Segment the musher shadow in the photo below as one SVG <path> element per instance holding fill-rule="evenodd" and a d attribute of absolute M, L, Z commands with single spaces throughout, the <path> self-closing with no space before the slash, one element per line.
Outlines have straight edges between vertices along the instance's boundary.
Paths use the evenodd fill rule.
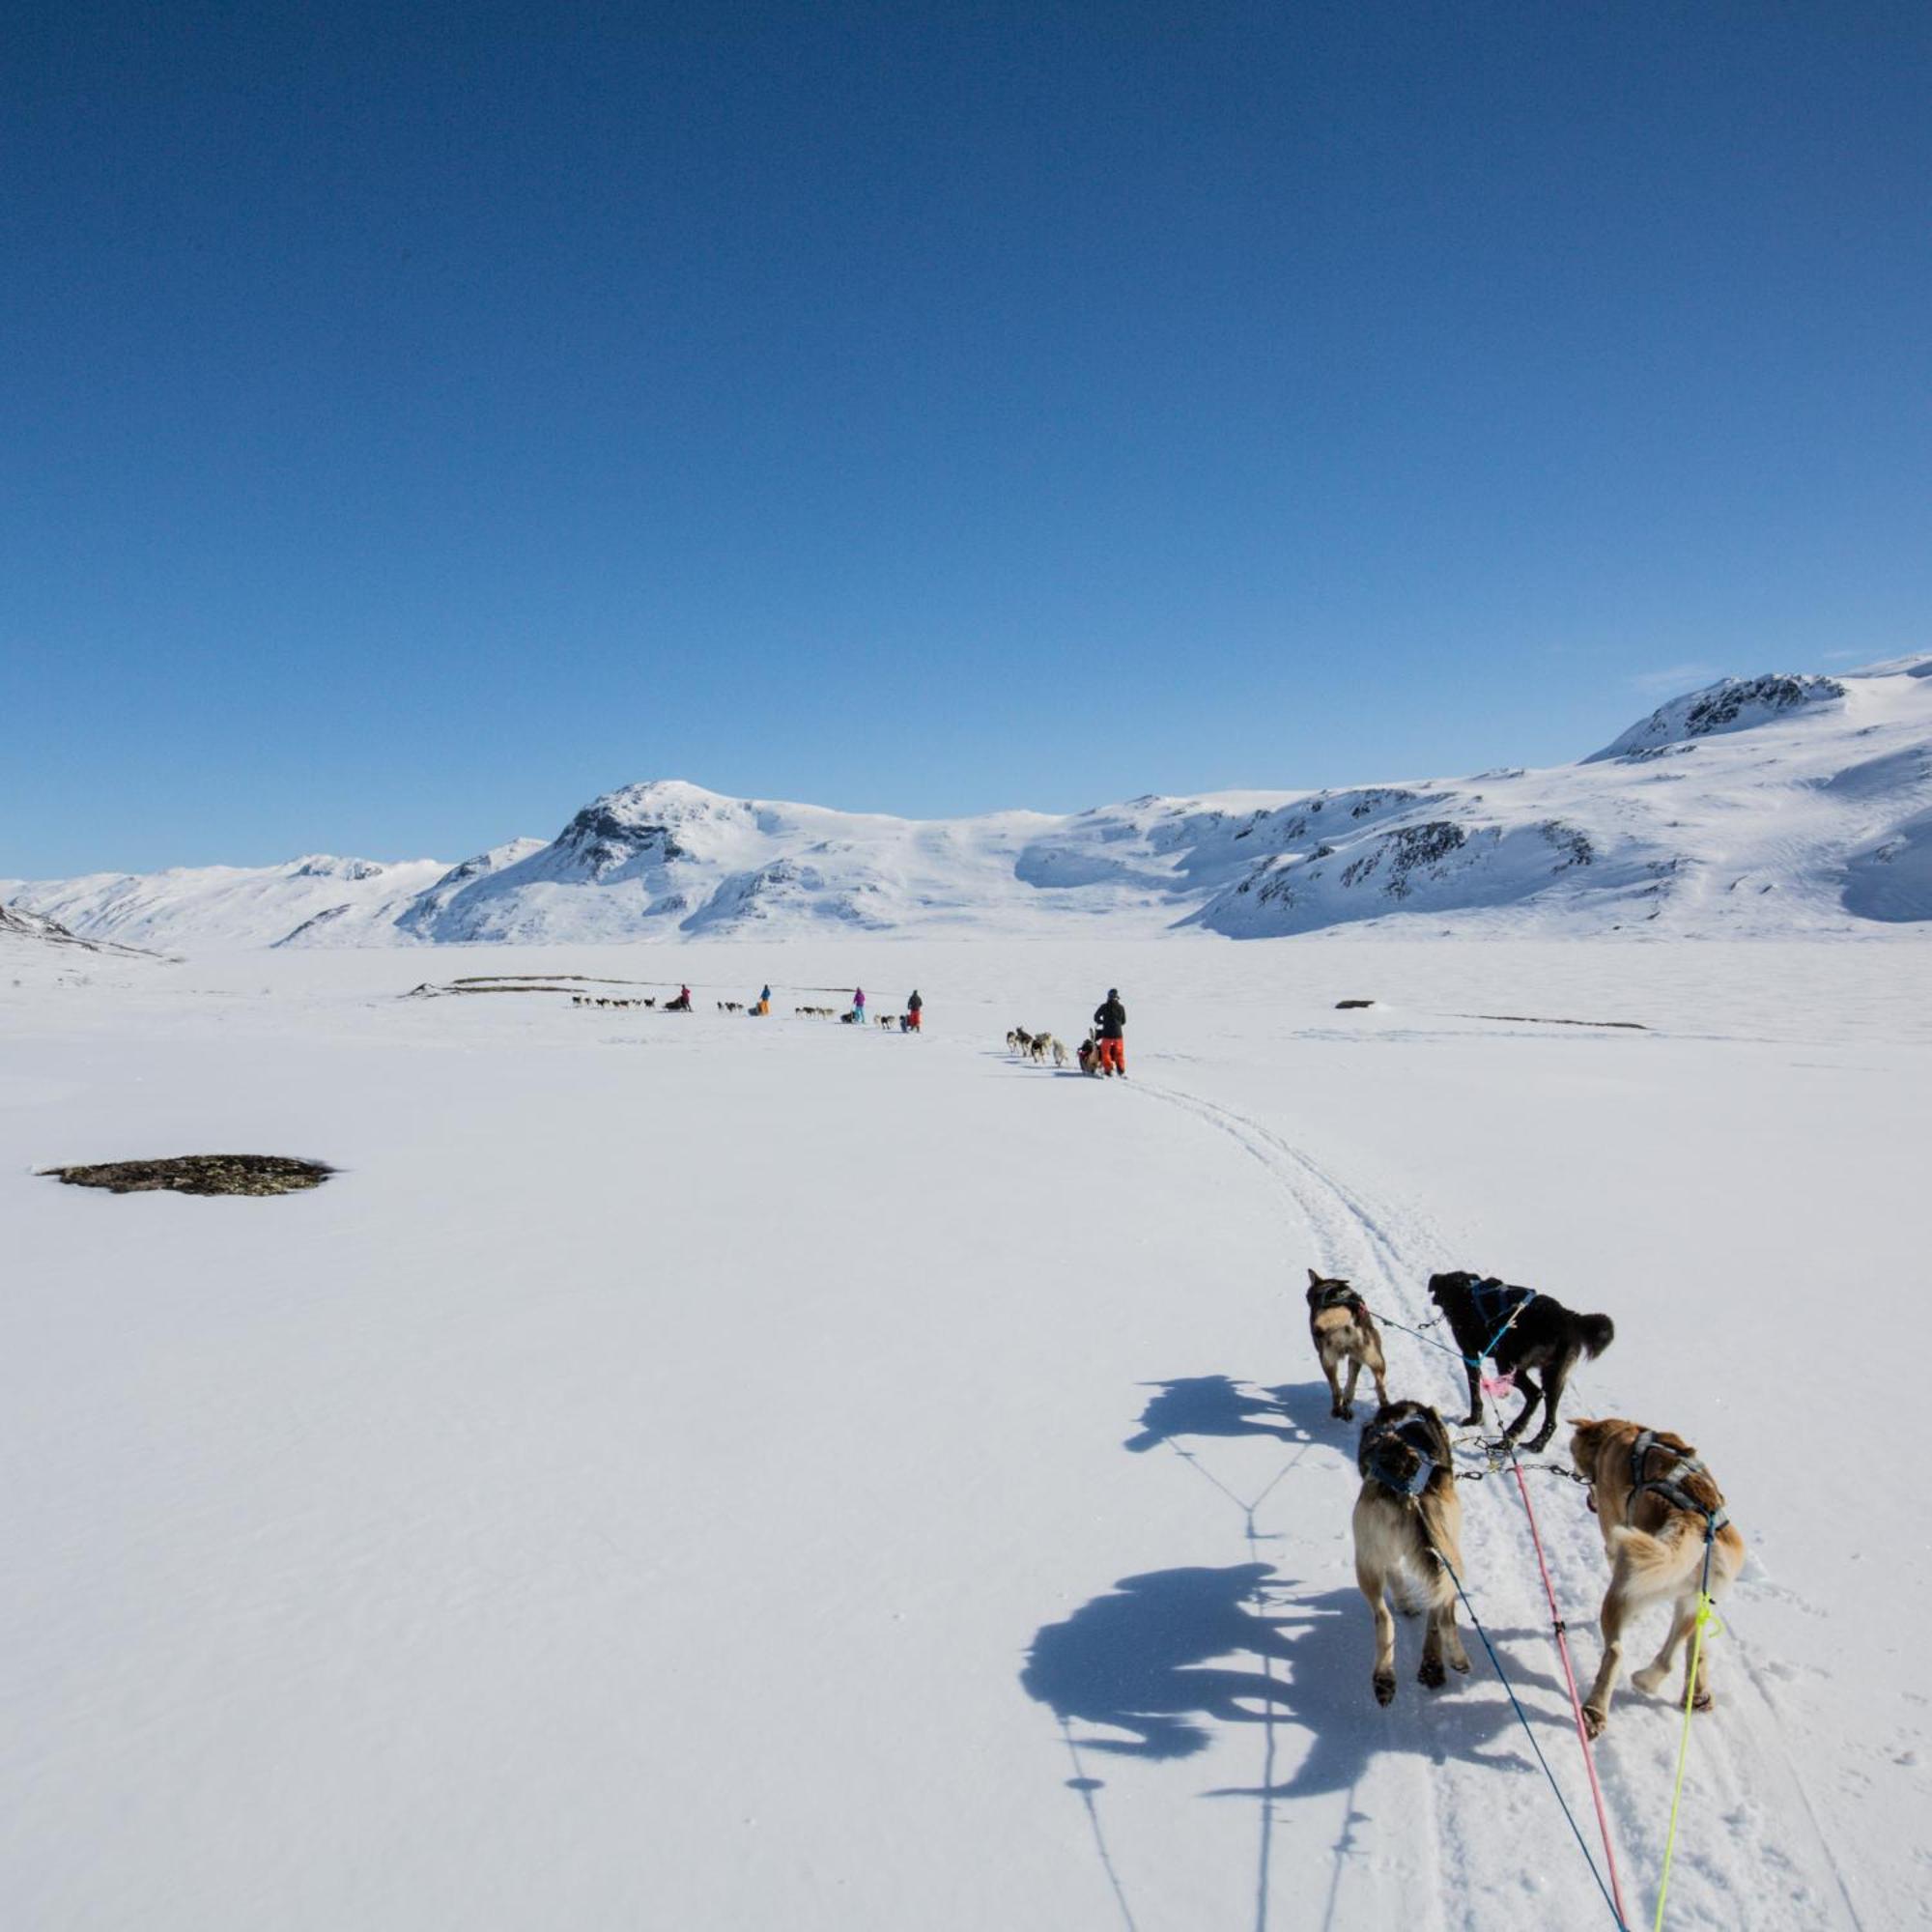
<path fill-rule="evenodd" d="M 1398 1702 L 1385 1711 L 1374 1703 L 1370 1685 L 1373 1646 L 1371 1616 L 1358 1591 L 1343 1587 L 1300 1598 L 1264 1563 L 1220 1568 L 1181 1568 L 1128 1577 L 1073 1613 L 1037 1633 L 1019 1681 L 1029 1695 L 1052 1708 L 1079 1748 L 1158 1761 L 1192 1756 L 1207 1748 L 1218 1724 L 1262 1724 L 1306 1735 L 1309 1747 L 1291 1776 L 1267 1786 L 1219 1787 L 1207 1795 L 1283 1798 L 1349 1791 L 1379 1751 L 1406 1752 L 1437 1763 L 1455 1757 L 1502 1769 L 1536 1770 L 1509 1742 L 1519 1723 L 1506 1697 L 1458 1695 L 1465 1680 L 1452 1674 L 1450 1689 L 1433 1693 L 1414 1683 L 1421 1627 L 1404 1619 L 1398 1635 Z M 1493 1675 L 1464 1614 L 1460 1620 L 1478 1681 Z M 1509 1661 L 1519 1691 L 1532 1686 L 1560 1694 L 1553 1680 Z M 1568 1718 L 1532 1711 L 1531 1719 L 1555 1733 L 1570 1727 Z M 1073 1724 L 1100 1726 L 1117 1735 L 1071 1734 Z"/>
<path fill-rule="evenodd" d="M 1319 1385 L 1323 1408 L 1327 1400 L 1325 1385 L 1307 1384 L 1254 1391 L 1225 1376 L 1215 1375 L 1179 1378 L 1148 1384 L 1156 1390 L 1139 1418 L 1141 1432 L 1122 1445 L 1132 1453 L 1142 1453 L 1180 1436 L 1231 1437 L 1248 1435 L 1268 1436 L 1293 1446 L 1319 1439 L 1293 1413 Z"/>
<path fill-rule="evenodd" d="M 1226 1722 L 1256 1722 L 1288 1689 L 1263 1672 L 1214 1662 L 1242 1655 L 1284 1662 L 1292 1654 L 1274 1620 L 1258 1613 L 1253 1594 L 1271 1570 L 1264 1563 L 1218 1568 L 1187 1567 L 1128 1577 L 1060 1623 L 1045 1626 L 1035 1635 L 1020 1681 L 1029 1695 L 1048 1705 L 1063 1721 L 1100 1724 L 1133 1738 L 1081 1737 L 1080 1748 L 1154 1759 L 1188 1757 L 1207 1747 L 1210 1733 L 1187 1718 L 1193 1714 Z"/>

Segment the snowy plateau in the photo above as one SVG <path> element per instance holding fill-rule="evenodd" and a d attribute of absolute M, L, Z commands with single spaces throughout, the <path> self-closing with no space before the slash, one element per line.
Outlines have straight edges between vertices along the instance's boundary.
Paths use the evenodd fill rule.
<path fill-rule="evenodd" d="M 0 888 L 0 1925 L 50 1932 L 1546 1932 L 1618 1922 L 1590 1870 L 1614 1850 L 1630 1927 L 1653 1923 L 1682 1728 L 1679 1674 L 1651 1695 L 1625 1682 L 1596 1753 L 1606 1821 L 1599 1833 L 1521 1496 L 1468 1441 L 1458 1452 L 1467 1597 L 1521 1708 L 1462 1615 L 1472 1672 L 1423 1688 L 1417 1627 L 1399 1619 L 1395 1701 L 1378 1707 L 1350 1538 L 1359 1424 L 1334 1420 L 1307 1331 L 1306 1269 L 1348 1277 L 1384 1317 L 1390 1388 L 1462 1419 L 1461 1365 L 1424 1339 L 1431 1272 L 1467 1266 L 1614 1319 L 1615 1342 L 1571 1380 L 1564 1416 L 1628 1416 L 1697 1445 L 1750 1551 L 1708 1650 L 1715 1708 L 1692 1721 L 1665 1925 L 1715 1932 L 1932 1924 L 1932 1700 L 1910 1627 L 1932 1589 L 1918 1393 L 1879 1367 L 1932 1358 L 1922 1210 L 1932 1074 L 1932 660 L 1850 674 L 1746 679 L 1671 702 L 1589 760 L 1554 770 L 921 825 L 639 786 L 462 867 L 340 861 Z M 48 1179 L 53 1167 L 201 1152 L 302 1155 L 335 1172 L 285 1199 L 114 1195 Z M 1597 1520 L 1560 1472 L 1567 1428 L 1524 1478 L 1579 1674 L 1595 1674 L 1606 1564 Z M 1110 985 L 1127 1005 L 1127 1079 L 1099 1081 L 1010 1055 L 1009 1027 L 1078 1038 Z M 923 994 L 922 1036 L 799 1015 L 863 986 L 884 1013 Z M 1629 1642 L 1640 1664 L 1662 1635 L 1651 1610 Z M 724 1013 L 771 983 L 772 1017 Z"/>
<path fill-rule="evenodd" d="M 1773 674 L 1727 681 L 1672 701 L 1579 764 L 1327 790 L 1146 798 L 1062 817 L 1016 810 L 953 821 L 919 821 L 719 796 L 679 781 L 629 785 L 587 804 L 554 839 L 516 838 L 459 865 L 311 856 L 269 868 L 214 867 L 49 881 L 0 880 L 0 898 L 59 921 L 77 935 L 148 947 L 621 943 L 849 929 L 870 933 L 1040 936 L 1104 928 L 1127 937 L 1186 925 L 1243 939 L 1371 925 L 1393 936 L 1422 932 L 1755 936 L 1844 931 L 1932 919 L 1932 656 L 1836 676 Z"/>

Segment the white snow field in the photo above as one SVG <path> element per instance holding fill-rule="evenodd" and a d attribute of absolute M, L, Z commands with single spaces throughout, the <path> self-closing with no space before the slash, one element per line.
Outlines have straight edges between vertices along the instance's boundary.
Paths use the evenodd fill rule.
<path fill-rule="evenodd" d="M 1402 1626 L 1395 1704 L 1371 1699 L 1371 1627 L 1350 1562 L 1355 1428 L 1331 1420 L 1305 1327 L 1305 1266 L 1348 1274 L 1380 1311 L 1418 1320 L 1433 1268 L 1473 1266 L 1614 1316 L 1617 1343 L 1572 1384 L 1569 1414 L 1616 1413 L 1684 1433 L 1708 1459 L 1752 1550 L 1711 1650 L 1717 1710 L 1695 1721 L 1667 1923 L 1687 1927 L 1905 1926 L 1932 1918 L 1931 1691 L 1912 1630 L 1932 1588 L 1924 1477 L 1926 1093 L 1932 1090 L 1932 960 L 1919 926 L 1865 943 L 891 941 L 858 935 L 790 945 L 255 952 L 162 963 L 13 942 L 0 957 L 0 1179 L 9 1345 L 1 1351 L 0 1920 L 34 1932 L 651 1927 L 844 1932 L 1581 1927 L 1613 1922 L 1487 1658 L 1436 1694 L 1415 1684 L 1416 1630 Z M 1591 1848 L 1602 1857 L 1515 1487 L 1486 1480 L 1463 1488 L 1467 1585 Z M 1632 1925 L 1651 1924 L 1679 1727 L 1677 1707 L 1625 1687 L 1598 1752 Z M 315 1192 L 275 1200 L 106 1195 L 36 1176 L 49 1164 L 197 1151 L 302 1153 L 341 1169 Z M 1594 1672 L 1604 1559 L 1579 1490 L 1529 1477 L 1580 1673 Z M 690 976 L 697 1013 L 579 1009 L 558 992 L 401 998 L 426 976 L 570 972 L 655 980 Z M 1015 1065 L 1002 1043 L 1012 1023 L 1075 1037 L 1110 983 L 1130 1010 L 1126 1083 Z M 921 987 L 930 1030 L 920 1039 L 788 1016 L 858 979 L 880 1009 Z M 1457 1364 L 1391 1331 L 1392 1385 L 1461 1415 Z M 771 979 L 776 1018 L 719 1015 Z"/>

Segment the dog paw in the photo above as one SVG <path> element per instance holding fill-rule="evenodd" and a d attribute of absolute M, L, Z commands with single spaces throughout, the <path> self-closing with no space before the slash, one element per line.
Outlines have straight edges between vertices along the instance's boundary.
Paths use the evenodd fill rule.
<path fill-rule="evenodd" d="M 1547 1448 L 1553 1432 L 1545 1430 L 1523 1446 L 1531 1453 L 1538 1453 Z"/>
<path fill-rule="evenodd" d="M 1425 1687 L 1433 1690 L 1442 1688 L 1445 1682 L 1444 1667 L 1439 1658 L 1424 1658 L 1418 1672 L 1418 1682 Z"/>
<path fill-rule="evenodd" d="M 1606 1714 L 1586 1703 L 1582 1711 L 1584 1726 L 1589 1737 L 1594 1740 L 1601 1736 L 1606 1725 L 1607 1720 Z"/>
<path fill-rule="evenodd" d="M 1354 1413 L 1352 1406 L 1345 1406 L 1337 1412 L 1341 1420 L 1351 1421 Z"/>
<path fill-rule="evenodd" d="M 1483 1419 L 1479 1410 L 1464 1417 L 1459 1426 L 1465 1428 L 1478 1427 Z"/>
<path fill-rule="evenodd" d="M 1462 1674 L 1469 1674 L 1471 1667 L 1470 1661 L 1465 1652 L 1450 1659 L 1450 1664 L 1453 1669 Z"/>
<path fill-rule="evenodd" d="M 1649 1666 L 1634 1671 L 1631 1680 L 1634 1688 L 1645 1694 L 1654 1694 L 1666 1678 L 1668 1665 L 1662 1667 Z"/>
<path fill-rule="evenodd" d="M 1395 1694 L 1396 1686 L 1393 1674 L 1378 1672 L 1374 1677 L 1373 1682 L 1375 1697 L 1378 1705 L 1386 1706 L 1391 1703 Z"/>
<path fill-rule="evenodd" d="M 1714 1696 L 1706 1690 L 1693 1698 L 1691 1707 L 1694 1712 L 1708 1712 L 1715 1708 Z"/>

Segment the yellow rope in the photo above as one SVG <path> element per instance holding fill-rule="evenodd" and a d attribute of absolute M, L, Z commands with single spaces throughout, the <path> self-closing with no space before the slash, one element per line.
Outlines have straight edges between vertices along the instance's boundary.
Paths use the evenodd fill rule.
<path fill-rule="evenodd" d="M 1706 1627 L 1716 1635 L 1724 1628 L 1716 1616 L 1713 1599 L 1700 1589 L 1689 1666 L 1683 1724 L 1653 1932 L 1662 1932 L 1687 1765 L 1690 1726 Z"/>

